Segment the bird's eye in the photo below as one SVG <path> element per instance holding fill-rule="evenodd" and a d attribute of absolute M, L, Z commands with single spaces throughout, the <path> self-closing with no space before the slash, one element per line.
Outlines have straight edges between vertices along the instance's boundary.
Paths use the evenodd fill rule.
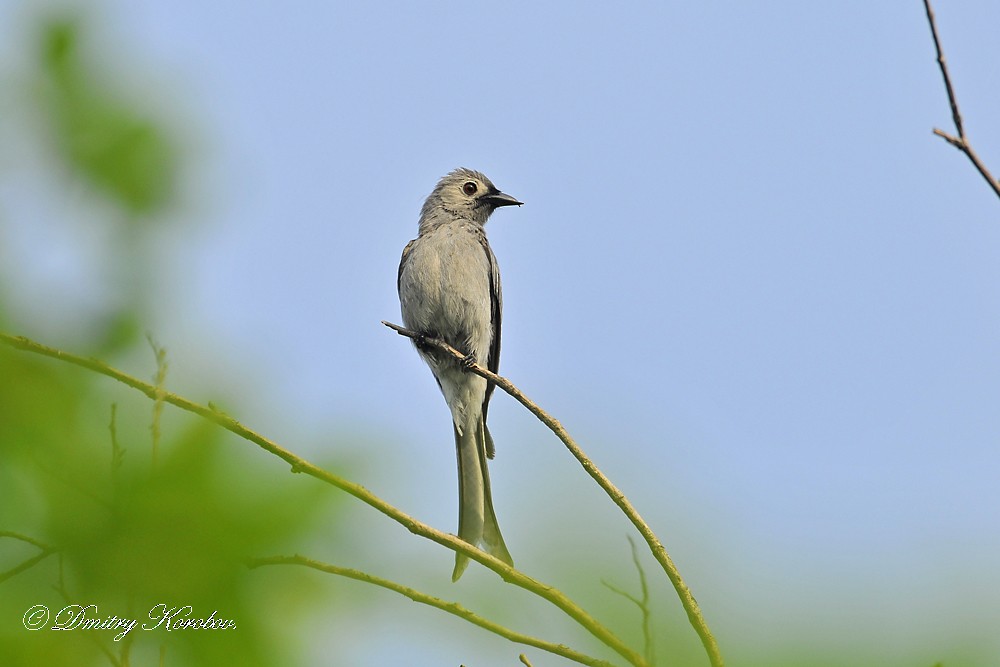
<path fill-rule="evenodd" d="M 470 181 L 464 184 L 462 188 L 463 192 L 467 195 L 472 195 L 476 193 L 477 189 L 477 183 Z"/>

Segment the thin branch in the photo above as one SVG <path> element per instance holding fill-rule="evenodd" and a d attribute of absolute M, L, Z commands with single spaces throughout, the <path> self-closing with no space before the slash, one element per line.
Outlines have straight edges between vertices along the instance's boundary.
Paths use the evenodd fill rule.
<path fill-rule="evenodd" d="M 953 122 L 958 133 L 957 137 L 949 134 L 935 127 L 933 133 L 964 153 L 1000 198 L 1000 182 L 993 176 L 972 147 L 966 134 L 958 103 L 948 69 L 945 57 L 938 33 L 935 17 L 930 0 L 923 0 L 937 55 L 937 60 L 944 82 L 951 110 Z"/>
<path fill-rule="evenodd" d="M 43 550 L 53 550 L 53 547 L 34 538 L 12 531 L 0 530 L 0 538 L 12 538 L 35 546 Z"/>
<path fill-rule="evenodd" d="M 631 536 L 628 536 L 633 562 L 635 566 L 639 577 L 641 594 L 641 602 L 639 606 L 641 611 L 643 620 L 642 624 L 645 643 L 645 653 L 647 661 L 651 664 L 655 664 L 653 639 L 650 626 L 651 614 L 649 603 L 650 599 L 646 576 L 643 568 L 639 559 L 636 545 Z"/>
<path fill-rule="evenodd" d="M 87 637 L 105 656 L 114 667 L 124 667 L 122 660 L 114 655 L 104 644 L 95 633 L 87 633 Z M 60 595 L 67 604 L 75 604 L 66 587 L 64 577 L 62 556 L 60 554 L 59 565 L 59 576 L 58 583 L 53 585 L 53 589 L 60 594 Z"/>
<path fill-rule="evenodd" d="M 582 664 L 594 667 L 613 667 L 611 663 L 576 651 L 564 645 L 551 643 L 537 638 L 522 634 L 484 618 L 457 603 L 445 601 L 392 581 L 361 571 L 316 561 L 299 555 L 249 559 L 248 565 L 252 568 L 268 565 L 298 565 L 368 583 L 394 591 L 416 602 L 434 607 L 465 620 L 513 642 L 534 647 Z"/>
<path fill-rule="evenodd" d="M 961 138 L 964 139 L 965 135 L 962 119 L 956 97 L 947 67 L 946 61 L 937 31 L 935 16 L 929 0 L 924 0 L 925 9 L 930 26 L 937 55 L 937 61 L 941 70 L 950 104 L 954 124 Z"/>
<path fill-rule="evenodd" d="M 33 557 L 29 558 L 12 568 L 0 573 L 0 583 L 32 567 L 45 559 L 57 551 L 50 549 L 44 549 Z"/>
<path fill-rule="evenodd" d="M 626 599 L 634 604 L 638 607 L 641 607 L 642 601 L 638 598 L 608 581 L 602 578 L 601 583 L 607 588 L 616 594 Z"/>
<path fill-rule="evenodd" d="M 246 427 L 225 413 L 193 402 L 176 394 L 155 387 L 95 359 L 82 357 L 40 344 L 27 338 L 0 333 L 0 342 L 13 348 L 66 362 L 109 377 L 144 394 L 152 400 L 161 400 L 185 411 L 198 415 L 251 442 L 288 463 L 293 473 L 303 473 L 343 490 L 400 524 L 412 533 L 423 537 L 454 551 L 459 552 L 480 563 L 500 576 L 506 582 L 528 590 L 556 606 L 603 643 L 634 665 L 645 666 L 645 660 L 612 632 L 600 623 L 559 590 L 536 580 L 455 536 L 438 530 L 411 517 L 372 493 L 364 487 L 327 471 L 292 453 L 271 440 Z"/>
<path fill-rule="evenodd" d="M 6 571 L 0 572 L 0 583 L 32 567 L 54 553 L 58 553 L 57 549 L 36 539 L 30 537 L 17 532 L 4 530 L 0 532 L 0 538 L 6 537 L 30 544 L 38 548 L 40 552 Z"/>
<path fill-rule="evenodd" d="M 703 617 L 697 603 L 661 542 L 625 496 L 596 466 L 569 435 L 560 423 L 527 397 L 507 379 L 489 371 L 478 364 L 474 363 L 467 366 L 470 371 L 493 382 L 520 403 L 548 427 L 561 441 L 589 474 L 629 519 L 646 541 L 652 553 L 672 583 L 691 624 L 698 635 L 713 667 L 721 667 L 724 663 L 720 650 Z M 383 320 L 383 324 L 403 336 L 413 339 L 421 338 L 424 342 L 450 355 L 461 362 L 467 357 L 442 340 L 425 336 Z"/>
<path fill-rule="evenodd" d="M 631 550 L 632 559 L 639 576 L 641 597 L 637 597 L 603 579 L 602 584 L 615 593 L 635 604 L 640 611 L 642 618 L 642 627 L 644 639 L 644 652 L 647 662 L 651 665 L 655 665 L 654 647 L 650 624 L 651 612 L 649 605 L 650 597 L 645 573 L 638 556 L 637 548 L 634 539 L 629 535 L 627 537 Z"/>
<path fill-rule="evenodd" d="M 519 657 L 519 661 L 526 667 L 533 667 L 531 663 L 525 654 L 520 654 Z"/>

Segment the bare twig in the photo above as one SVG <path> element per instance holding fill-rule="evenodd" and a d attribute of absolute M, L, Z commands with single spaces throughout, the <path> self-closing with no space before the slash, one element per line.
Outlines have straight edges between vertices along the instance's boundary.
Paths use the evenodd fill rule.
<path fill-rule="evenodd" d="M 650 665 L 655 665 L 653 640 L 650 626 L 651 612 L 649 606 L 649 594 L 647 582 L 644 570 L 639 559 L 636 544 L 631 536 L 626 536 L 630 545 L 633 562 L 639 575 L 641 596 L 639 599 L 609 582 L 602 580 L 603 584 L 612 591 L 630 601 L 638 607 L 641 613 L 645 649 L 644 653 L 647 661 Z"/>
<path fill-rule="evenodd" d="M 0 342 L 13 348 L 66 362 L 111 378 L 142 393 L 154 401 L 159 400 L 204 418 L 251 442 L 288 463 L 293 473 L 303 473 L 343 490 L 400 524 L 411 532 L 464 555 L 493 571 L 507 582 L 530 591 L 557 607 L 603 643 L 634 665 L 646 666 L 644 658 L 631 649 L 617 636 L 559 590 L 536 580 L 455 536 L 438 530 L 413 518 L 369 491 L 364 487 L 321 468 L 297 456 L 273 441 L 244 426 L 235 419 L 218 410 L 204 406 L 135 378 L 96 359 L 83 357 L 43 345 L 27 338 L 0 333 Z"/>
<path fill-rule="evenodd" d="M 721 667 L 724 663 L 720 650 L 703 617 L 697 603 L 661 542 L 625 496 L 596 466 L 569 435 L 559 422 L 528 398 L 506 378 L 493 373 L 476 363 L 466 366 L 469 370 L 493 382 L 520 403 L 548 427 L 561 441 L 589 474 L 629 519 L 644 538 L 654 556 L 672 583 L 691 624 L 700 638 L 713 667 Z M 383 321 L 384 325 L 404 336 L 414 339 L 421 338 L 425 344 L 432 346 L 462 362 L 466 356 L 442 340 L 425 336 L 395 324 Z"/>
<path fill-rule="evenodd" d="M 480 616 L 459 604 L 445 601 L 389 580 L 361 571 L 316 561 L 299 555 L 249 559 L 248 565 L 252 568 L 268 565 L 286 564 L 299 565 L 379 586 L 396 592 L 416 602 L 431 606 L 456 616 L 513 642 L 541 649 L 575 662 L 594 667 L 612 667 L 611 663 L 576 651 L 564 645 L 549 642 L 517 632 Z"/>
<path fill-rule="evenodd" d="M 519 661 L 526 667 L 533 667 L 531 663 L 525 654 L 520 654 L 519 657 Z"/>
<path fill-rule="evenodd" d="M 930 0 L 923 0 L 937 55 L 937 61 L 942 74 L 948 97 L 954 125 L 958 134 L 954 136 L 937 128 L 932 129 L 934 134 L 944 139 L 950 144 L 964 153 L 992 188 L 997 196 L 1000 197 L 1000 182 L 990 172 L 973 148 L 967 137 L 956 97 L 939 37 L 934 14 Z"/>
<path fill-rule="evenodd" d="M 54 550 L 51 546 L 34 538 L 12 531 L 0 530 L 0 538 L 12 538 L 35 546 L 42 550 Z"/>
<path fill-rule="evenodd" d="M 54 553 L 55 549 L 44 549 L 34 556 L 29 558 L 15 566 L 7 570 L 0 573 L 0 583 L 32 567 Z"/>
<path fill-rule="evenodd" d="M 650 597 L 646 578 L 644 570 L 638 557 L 638 552 L 634 541 L 629 535 L 629 541 L 633 560 L 639 576 L 642 603 L 640 607 L 643 619 L 642 623 L 645 647 L 645 654 L 647 661 L 651 664 L 655 664 L 655 649 L 650 625 L 651 613 L 649 605 Z"/>
<path fill-rule="evenodd" d="M 86 636 L 105 656 L 114 667 L 126 667 L 121 658 L 115 656 L 113 652 L 105 646 L 96 634 L 88 633 Z M 73 599 L 65 585 L 62 556 L 60 553 L 59 566 L 59 577 L 57 583 L 53 585 L 53 589 L 60 594 L 60 595 L 67 604 L 75 604 Z"/>

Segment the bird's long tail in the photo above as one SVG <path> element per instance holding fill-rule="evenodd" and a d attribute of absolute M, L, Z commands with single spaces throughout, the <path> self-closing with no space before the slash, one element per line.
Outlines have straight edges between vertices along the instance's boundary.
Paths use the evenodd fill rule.
<path fill-rule="evenodd" d="M 461 433 L 455 428 L 459 478 L 459 537 L 474 546 L 484 545 L 487 552 L 508 564 L 514 565 L 499 529 L 492 502 L 487 461 L 487 439 L 492 440 L 481 416 L 475 429 L 467 428 Z M 452 578 L 456 582 L 468 566 L 468 557 L 458 552 Z"/>

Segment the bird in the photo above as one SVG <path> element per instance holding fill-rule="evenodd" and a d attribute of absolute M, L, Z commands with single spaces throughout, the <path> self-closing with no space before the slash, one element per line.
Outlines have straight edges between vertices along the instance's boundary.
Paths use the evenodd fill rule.
<path fill-rule="evenodd" d="M 523 204 L 520 200 L 500 191 L 482 172 L 459 167 L 440 179 L 421 207 L 417 236 L 404 247 L 398 270 L 397 288 L 404 325 L 418 334 L 413 343 L 431 370 L 451 412 L 458 465 L 459 487 L 459 518 L 458 537 L 475 547 L 484 546 L 486 551 L 511 566 L 513 562 L 500 531 L 493 507 L 487 461 L 495 456 L 495 446 L 485 421 L 495 384 L 467 370 L 472 361 L 496 373 L 499 367 L 501 335 L 502 301 L 499 268 L 483 228 L 496 208 Z M 462 363 L 425 343 L 426 338 L 439 338 L 467 356 Z M 468 565 L 468 557 L 457 552 L 451 581 L 458 581 Z"/>

